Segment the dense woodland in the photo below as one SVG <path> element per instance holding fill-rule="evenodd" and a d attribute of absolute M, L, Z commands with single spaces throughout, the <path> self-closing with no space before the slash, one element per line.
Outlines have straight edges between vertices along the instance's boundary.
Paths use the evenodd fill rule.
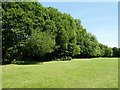
<path fill-rule="evenodd" d="M 8 63 L 15 63 L 19 61 L 39 61 L 60 60 L 71 60 L 71 58 L 100 57 L 116 57 L 120 56 L 120 48 L 116 48 L 116 47 L 112 48 L 102 44 L 97 41 L 96 37 L 92 34 L 87 32 L 85 28 L 81 25 L 81 21 L 78 19 L 74 19 L 70 14 L 66 13 L 62 13 L 60 12 L 56 9 L 52 7 L 43 7 L 40 3 L 36 2 L 2 2 L 2 54 L 3 64 Z"/>

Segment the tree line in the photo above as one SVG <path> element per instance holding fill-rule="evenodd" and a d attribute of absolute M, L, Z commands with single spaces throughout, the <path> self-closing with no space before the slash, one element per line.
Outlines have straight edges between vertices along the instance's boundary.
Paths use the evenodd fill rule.
<path fill-rule="evenodd" d="M 59 12 L 56 8 L 50 7 L 43 7 L 40 3 L 36 2 L 2 2 L 2 57 L 3 63 L 10 63 L 14 61 L 37 61 L 58 60 L 70 60 L 71 58 L 80 57 L 78 58 L 85 57 L 112 57 L 112 56 L 116 57 L 120 56 L 120 48 L 116 48 L 116 47 L 112 48 L 102 44 L 98 42 L 95 35 L 94 35 L 90 33 L 81 25 L 81 21 L 78 19 L 74 19 L 71 15 L 67 13 L 63 13 Z"/>

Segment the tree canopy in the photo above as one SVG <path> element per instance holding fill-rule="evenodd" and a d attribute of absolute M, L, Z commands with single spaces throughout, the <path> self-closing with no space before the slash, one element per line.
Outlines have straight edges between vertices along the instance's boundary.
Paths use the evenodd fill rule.
<path fill-rule="evenodd" d="M 43 7 L 40 3 L 36 2 L 2 2 L 2 53 L 3 63 L 11 63 L 11 61 L 16 60 L 23 60 L 21 61 L 30 60 L 36 60 L 40 61 L 46 59 L 52 60 L 53 59 L 58 59 L 70 57 L 95 57 L 104 56 L 108 57 L 113 55 L 116 56 L 117 52 L 116 48 L 111 48 L 98 42 L 97 38 L 92 34 L 87 32 L 85 28 L 81 25 L 81 21 L 78 19 L 74 19 L 70 14 L 64 13 L 59 12 L 58 10 L 52 7 Z"/>

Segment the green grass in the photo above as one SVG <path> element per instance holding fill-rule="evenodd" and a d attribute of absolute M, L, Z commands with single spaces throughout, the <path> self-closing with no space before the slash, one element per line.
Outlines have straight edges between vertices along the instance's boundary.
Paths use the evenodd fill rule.
<path fill-rule="evenodd" d="M 118 59 L 116 58 L 95 58 L 93 59 L 86 59 L 82 60 L 74 59 L 71 61 L 54 61 L 41 63 L 30 65 L 3 65 L 2 68 L 2 87 L 5 88 L 118 88 Z"/>

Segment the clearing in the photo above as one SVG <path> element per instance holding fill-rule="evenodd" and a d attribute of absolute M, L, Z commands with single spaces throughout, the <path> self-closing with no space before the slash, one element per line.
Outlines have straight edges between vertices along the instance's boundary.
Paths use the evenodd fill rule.
<path fill-rule="evenodd" d="M 12 65 L 14 64 L 7 65 L 3 65 L 2 68 L 2 87 L 5 88 L 118 88 L 118 58 L 93 58 L 89 59 L 85 59 L 87 60 L 81 59 L 74 59 L 70 61 L 56 61 L 46 62 L 28 65 Z"/>

